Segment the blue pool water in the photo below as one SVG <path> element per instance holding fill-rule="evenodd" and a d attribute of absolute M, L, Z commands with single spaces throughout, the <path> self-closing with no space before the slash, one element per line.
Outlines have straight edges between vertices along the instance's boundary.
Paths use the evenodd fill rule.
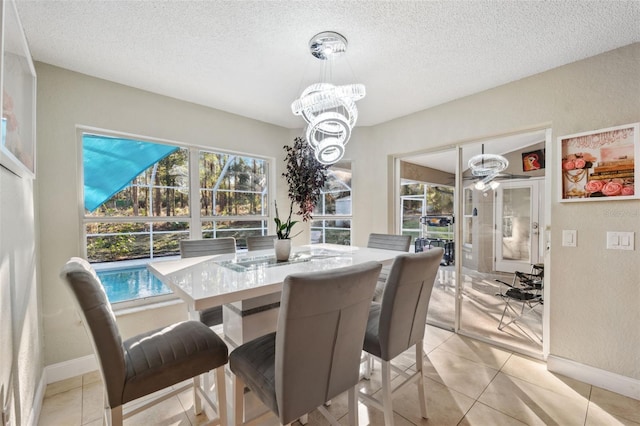
<path fill-rule="evenodd" d="M 145 265 L 126 268 L 97 271 L 97 274 L 101 281 L 105 289 L 108 298 L 111 303 L 120 302 L 135 299 L 161 295 L 171 293 L 171 290 L 168 288 L 147 269 Z"/>

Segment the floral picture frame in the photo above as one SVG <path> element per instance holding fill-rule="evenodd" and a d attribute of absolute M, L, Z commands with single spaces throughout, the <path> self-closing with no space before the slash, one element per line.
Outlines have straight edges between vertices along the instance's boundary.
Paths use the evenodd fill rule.
<path fill-rule="evenodd" d="M 640 199 L 640 190 L 638 180 L 640 176 L 640 123 L 624 125 L 558 137 L 558 153 L 560 176 L 560 202 L 601 201 L 607 201 L 633 199 Z"/>
<path fill-rule="evenodd" d="M 0 165 L 21 177 L 35 178 L 36 169 L 36 119 L 36 73 L 14 0 L 3 0 L 0 9 L 3 24 L 0 35 L 3 48 L 0 55 L 1 85 L 0 99 L 2 100 L 2 112 L 0 150 Z"/>

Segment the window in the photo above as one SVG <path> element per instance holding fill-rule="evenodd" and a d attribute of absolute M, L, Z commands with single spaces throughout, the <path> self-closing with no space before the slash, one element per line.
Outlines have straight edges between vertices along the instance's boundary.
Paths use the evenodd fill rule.
<path fill-rule="evenodd" d="M 328 171 L 327 180 L 313 214 L 314 219 L 311 224 L 311 244 L 328 243 L 346 245 L 351 245 L 352 198 L 351 185 L 352 172 L 351 163 L 346 161 L 334 164 Z"/>
<path fill-rule="evenodd" d="M 90 262 L 97 263 L 97 269 L 117 269 L 120 265 L 143 264 L 152 259 L 180 254 L 179 241 L 185 239 L 235 237 L 239 247 L 245 246 L 246 235 L 267 235 L 269 163 L 264 159 L 203 150 L 168 144 L 85 133 L 82 137 L 84 192 L 84 224 L 86 255 Z M 124 282 L 133 289 L 133 294 L 128 295 L 129 299 L 143 297 L 144 290 L 138 288 L 138 283 Z M 165 286 L 160 292 L 168 292 Z"/>
<path fill-rule="evenodd" d="M 401 183 L 401 203 L 402 235 L 411 235 L 413 239 L 420 237 L 434 239 L 453 240 L 453 217 L 454 187 L 411 181 L 403 179 Z"/>
<path fill-rule="evenodd" d="M 202 238 L 234 237 L 240 247 L 246 247 L 246 237 L 253 235 L 268 235 L 268 164 L 266 160 L 250 157 L 225 154 L 207 151 L 200 151 L 198 164 L 199 172 L 200 210 L 202 233 Z"/>

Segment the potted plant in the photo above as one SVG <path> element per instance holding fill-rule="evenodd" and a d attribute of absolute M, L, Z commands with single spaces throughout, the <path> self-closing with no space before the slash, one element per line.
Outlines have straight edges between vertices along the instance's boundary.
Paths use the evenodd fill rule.
<path fill-rule="evenodd" d="M 288 195 L 291 201 L 299 206 L 299 211 L 295 212 L 302 216 L 302 220 L 306 222 L 312 219 L 312 214 L 321 194 L 321 190 L 324 186 L 327 178 L 327 170 L 328 166 L 324 165 L 317 161 L 314 155 L 313 150 L 303 138 L 295 137 L 293 146 L 283 146 L 287 154 L 285 158 L 286 166 L 286 170 L 282 176 L 286 179 L 288 186 Z"/>
<path fill-rule="evenodd" d="M 275 240 L 274 244 L 276 260 L 281 261 L 288 260 L 289 256 L 290 256 L 291 246 L 290 234 L 293 227 L 298 222 L 291 220 L 293 209 L 293 203 L 290 204 L 290 211 L 287 220 L 283 222 L 280 218 L 277 205 L 277 202 L 274 202 L 275 206 L 275 215 L 274 220 L 276 227 L 277 240 Z"/>
<path fill-rule="evenodd" d="M 326 174 L 327 166 L 318 162 L 313 154 L 313 150 L 301 137 L 296 137 L 292 146 L 284 146 L 286 153 L 285 161 L 287 170 L 283 173 L 288 185 L 288 196 L 291 201 L 289 214 L 286 221 L 281 221 L 276 202 L 274 219 L 276 226 L 276 233 L 278 238 L 274 243 L 277 261 L 281 261 L 289 258 L 291 247 L 290 235 L 292 227 L 299 221 L 292 221 L 293 205 L 296 204 L 300 207 L 296 214 L 301 215 L 304 222 L 311 220 L 313 211 L 326 181 Z"/>

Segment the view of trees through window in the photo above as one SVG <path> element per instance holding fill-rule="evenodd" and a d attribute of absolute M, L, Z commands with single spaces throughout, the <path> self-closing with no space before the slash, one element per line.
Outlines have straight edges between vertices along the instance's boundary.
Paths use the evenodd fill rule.
<path fill-rule="evenodd" d="M 454 188 L 449 186 L 431 184 L 419 182 L 403 181 L 401 188 L 402 230 L 402 235 L 411 235 L 414 240 L 418 237 L 432 238 L 453 239 L 453 229 L 451 220 L 453 216 L 454 194 Z M 426 222 L 422 225 L 420 217 L 426 217 Z"/>
<path fill-rule="evenodd" d="M 85 210 L 84 224 L 85 228 L 87 257 L 91 262 L 102 262 L 179 255 L 179 243 L 180 239 L 233 236 L 241 246 L 247 235 L 262 235 L 267 233 L 268 207 L 268 162 L 263 159 L 200 150 L 196 150 L 200 194 L 196 199 L 200 206 L 193 207 L 190 192 L 191 151 L 196 149 L 182 147 L 143 170 L 128 184 L 93 211 Z M 199 231 L 198 235 L 190 235 L 195 229 Z M 114 171 L 104 170 L 108 174 Z"/>
<path fill-rule="evenodd" d="M 321 197 L 313 212 L 314 219 L 311 224 L 311 243 L 329 243 L 345 245 L 351 245 L 351 222 L 352 214 L 351 181 L 352 175 L 350 162 L 340 162 L 329 169 L 325 185 L 321 193 Z"/>

